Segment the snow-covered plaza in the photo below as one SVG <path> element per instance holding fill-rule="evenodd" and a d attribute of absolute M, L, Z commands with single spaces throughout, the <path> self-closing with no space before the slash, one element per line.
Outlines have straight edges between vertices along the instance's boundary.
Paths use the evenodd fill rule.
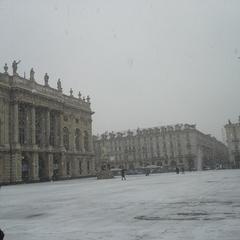
<path fill-rule="evenodd" d="M 172 240 L 176 239 L 189 240 L 196 239 L 213 240 L 240 240 L 240 170 L 220 170 L 218 171 L 192 172 L 177 175 L 173 173 L 156 174 L 148 176 L 141 175 L 127 176 L 127 180 L 123 181 L 118 177 L 109 180 L 81 179 L 65 181 L 7 186 L 2 187 L 0 191 L 0 227 L 5 231 L 5 240 L 40 240 L 44 239 L 51 240 L 99 240 L 141 240 L 163 239 Z"/>

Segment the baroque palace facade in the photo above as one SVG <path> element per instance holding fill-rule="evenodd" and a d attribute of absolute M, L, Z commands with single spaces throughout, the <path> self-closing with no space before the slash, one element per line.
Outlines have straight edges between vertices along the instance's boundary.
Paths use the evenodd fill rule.
<path fill-rule="evenodd" d="M 174 126 L 158 127 L 146 129 L 138 129 L 135 131 L 105 133 L 100 136 L 94 136 L 94 147 L 96 155 L 96 164 L 98 165 L 98 169 L 104 165 L 113 168 L 124 168 L 128 170 L 140 168 L 153 165 L 158 166 L 164 170 L 169 171 L 175 170 L 176 167 L 183 167 L 187 170 L 194 170 L 211 169 L 228 167 L 228 157 L 227 148 L 224 144 L 213 137 L 205 134 L 196 129 L 196 125 L 182 124 L 178 124 Z"/>
<path fill-rule="evenodd" d="M 76 177 L 95 175 L 95 171 L 92 136 L 92 111 L 90 105 L 90 98 L 82 98 L 80 92 L 78 98 L 74 98 L 72 88 L 69 95 L 65 95 L 62 91 L 60 78 L 57 83 L 57 89 L 50 87 L 48 82 L 49 76 L 45 73 L 44 80 L 44 85 L 38 84 L 34 78 L 34 69 L 30 70 L 30 80 L 24 77 L 20 77 L 17 72 L 17 66 L 19 62 L 14 61 L 12 65 L 13 71 L 13 75 L 9 75 L 7 64 L 4 67 L 4 73 L 0 73 L 0 184 L 16 183 L 26 181 L 37 181 L 54 179 L 64 179 Z"/>
<path fill-rule="evenodd" d="M 240 168 L 240 118 L 239 116 L 239 121 L 235 123 L 232 123 L 229 119 L 228 124 L 225 125 L 226 137 L 229 153 L 229 157 L 230 163 L 232 168 Z"/>

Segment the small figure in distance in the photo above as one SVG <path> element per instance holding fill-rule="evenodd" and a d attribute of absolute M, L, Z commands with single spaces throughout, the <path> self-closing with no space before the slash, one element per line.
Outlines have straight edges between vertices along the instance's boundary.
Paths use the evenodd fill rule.
<path fill-rule="evenodd" d="M 0 240 L 3 240 L 4 238 L 4 233 L 0 228 Z"/>
<path fill-rule="evenodd" d="M 150 174 L 150 169 L 146 169 L 146 176 L 149 176 Z"/>
<path fill-rule="evenodd" d="M 125 169 L 123 167 L 121 170 L 121 174 L 122 180 L 126 180 L 125 173 Z"/>
<path fill-rule="evenodd" d="M 185 170 L 183 166 L 181 169 L 182 174 L 186 173 L 185 172 Z"/>
<path fill-rule="evenodd" d="M 179 174 L 179 170 L 180 171 L 178 167 L 176 167 L 176 174 Z"/>

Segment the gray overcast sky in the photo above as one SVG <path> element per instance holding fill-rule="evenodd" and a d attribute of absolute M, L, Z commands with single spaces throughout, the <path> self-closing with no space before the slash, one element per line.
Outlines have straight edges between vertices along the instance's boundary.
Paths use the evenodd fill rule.
<path fill-rule="evenodd" d="M 222 139 L 221 130 L 228 118 L 236 121 L 240 113 L 239 109 L 240 95 L 240 36 L 240 0 L 234 0 L 126 0 L 0 0 L 0 63 L 2 67 L 6 61 L 10 66 L 13 59 L 22 59 L 18 72 L 21 76 L 25 70 L 28 77 L 31 66 L 35 69 L 37 82 L 42 83 L 46 71 L 50 76 L 50 85 L 56 87 L 57 78 L 61 77 L 64 90 L 67 94 L 72 86 L 76 97 L 79 90 L 85 95 L 90 95 L 92 99 L 92 107 L 95 112 L 93 119 L 94 133 L 101 133 L 106 130 L 123 130 L 179 123 L 196 123 L 199 129 Z"/>

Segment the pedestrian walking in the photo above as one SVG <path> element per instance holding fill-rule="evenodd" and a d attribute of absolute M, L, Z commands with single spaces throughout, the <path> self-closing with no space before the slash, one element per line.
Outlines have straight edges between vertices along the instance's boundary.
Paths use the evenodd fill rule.
<path fill-rule="evenodd" d="M 146 169 L 146 174 L 144 175 L 149 176 L 150 172 L 150 169 Z"/>
<path fill-rule="evenodd" d="M 122 168 L 121 173 L 122 180 L 126 180 L 125 173 L 125 169 L 123 169 Z"/>
<path fill-rule="evenodd" d="M 176 167 L 176 174 L 179 174 L 179 170 L 180 171 L 178 167 Z"/>
<path fill-rule="evenodd" d="M 0 228 L 0 240 L 3 240 L 4 238 L 4 233 Z"/>

